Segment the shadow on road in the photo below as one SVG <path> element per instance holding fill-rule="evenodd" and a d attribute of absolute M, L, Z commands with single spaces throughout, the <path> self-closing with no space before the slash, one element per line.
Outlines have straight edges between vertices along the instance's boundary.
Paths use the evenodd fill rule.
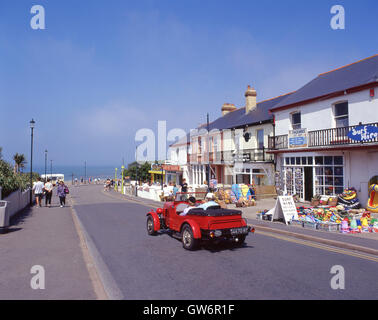
<path fill-rule="evenodd" d="M 0 230 L 0 235 L 4 235 L 8 234 L 22 230 L 22 228 L 15 228 L 9 227 L 11 228 L 8 228 L 4 230 Z"/>
<path fill-rule="evenodd" d="M 10 219 L 10 227 L 15 226 L 17 226 L 22 224 L 26 221 L 25 220 L 33 216 L 33 212 L 31 208 L 29 207 L 26 208 L 18 213 Z M 21 229 L 20 227 L 19 229 Z"/>
<path fill-rule="evenodd" d="M 218 253 L 224 251 L 236 251 L 249 249 L 253 249 L 255 247 L 247 245 L 246 243 L 242 244 L 236 244 L 232 242 L 228 241 L 224 241 L 218 244 L 212 243 L 204 243 L 201 247 L 202 250 L 206 250 L 212 253 Z"/>
<path fill-rule="evenodd" d="M 247 244 L 248 243 L 238 244 L 236 243 L 231 241 L 223 240 L 217 243 L 208 241 L 202 241 L 199 246 L 199 247 L 196 251 L 206 250 L 212 253 L 218 253 L 224 251 L 236 251 L 240 250 L 253 249 L 254 247 Z M 177 236 L 173 236 L 172 232 L 168 231 L 161 231 L 156 234 L 156 236 L 164 236 L 162 235 L 170 236 L 171 238 L 176 240 L 181 243 L 182 241 Z"/>

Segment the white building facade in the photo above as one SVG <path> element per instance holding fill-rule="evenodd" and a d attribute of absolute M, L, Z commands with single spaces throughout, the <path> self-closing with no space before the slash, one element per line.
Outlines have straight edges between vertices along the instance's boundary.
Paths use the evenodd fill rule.
<path fill-rule="evenodd" d="M 377 78 L 370 79 L 365 74 L 378 74 L 378 55 L 366 60 L 356 63 L 320 76 L 272 109 L 275 119 L 275 137 L 270 140 L 271 153 L 275 155 L 276 167 L 276 186 L 280 194 L 291 195 L 297 194 L 300 199 L 310 201 L 314 195 L 337 195 L 342 193 L 345 188 L 355 188 L 362 205 L 367 204 L 369 184 L 376 183 L 378 172 L 378 83 Z M 357 82 L 351 88 L 344 84 L 345 79 L 352 79 Z M 360 82 L 358 76 L 362 79 L 369 79 L 368 83 Z"/>

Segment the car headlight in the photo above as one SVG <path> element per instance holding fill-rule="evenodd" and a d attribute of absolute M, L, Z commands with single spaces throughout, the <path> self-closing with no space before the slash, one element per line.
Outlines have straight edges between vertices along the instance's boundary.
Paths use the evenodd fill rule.
<path fill-rule="evenodd" d="M 222 236 L 222 231 L 218 230 L 217 229 L 214 233 L 215 237 L 219 237 Z"/>

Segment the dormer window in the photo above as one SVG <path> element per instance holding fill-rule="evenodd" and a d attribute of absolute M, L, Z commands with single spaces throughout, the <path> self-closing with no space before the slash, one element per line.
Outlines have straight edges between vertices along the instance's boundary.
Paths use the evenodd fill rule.
<path fill-rule="evenodd" d="M 334 105 L 334 115 L 336 126 L 336 128 L 349 127 L 348 102 L 342 102 L 344 103 L 339 103 Z"/>
<path fill-rule="evenodd" d="M 296 112 L 291 114 L 291 118 L 292 126 L 293 130 L 300 129 L 301 129 L 301 114 L 300 112 Z"/>

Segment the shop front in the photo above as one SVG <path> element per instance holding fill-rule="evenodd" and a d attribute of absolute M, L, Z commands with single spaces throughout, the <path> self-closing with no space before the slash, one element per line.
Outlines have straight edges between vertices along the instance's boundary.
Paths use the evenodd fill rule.
<path fill-rule="evenodd" d="M 257 186 L 264 186 L 273 185 L 274 183 L 273 175 L 274 169 L 273 165 L 269 163 L 255 163 L 251 164 L 239 163 L 235 163 L 234 170 L 234 181 L 238 184 L 253 184 L 253 183 Z"/>
<path fill-rule="evenodd" d="M 172 183 L 177 185 L 182 183 L 183 175 L 183 171 L 182 171 L 180 166 L 176 165 L 162 165 L 162 169 L 164 172 L 165 176 L 165 180 L 164 180 L 166 184 Z"/>
<path fill-rule="evenodd" d="M 160 183 L 160 184 L 164 183 L 165 179 L 165 173 L 162 167 L 162 165 L 158 164 L 152 164 L 151 167 L 151 171 L 150 169 L 149 173 L 151 176 L 151 183 Z"/>
<path fill-rule="evenodd" d="M 276 187 L 280 194 L 287 195 L 297 195 L 300 200 L 311 201 L 314 195 L 322 195 L 335 196 L 342 193 L 344 189 L 347 185 L 345 177 L 346 167 L 346 157 L 341 153 L 299 153 L 297 154 L 291 153 L 280 155 L 278 160 L 279 170 L 276 174 Z"/>

